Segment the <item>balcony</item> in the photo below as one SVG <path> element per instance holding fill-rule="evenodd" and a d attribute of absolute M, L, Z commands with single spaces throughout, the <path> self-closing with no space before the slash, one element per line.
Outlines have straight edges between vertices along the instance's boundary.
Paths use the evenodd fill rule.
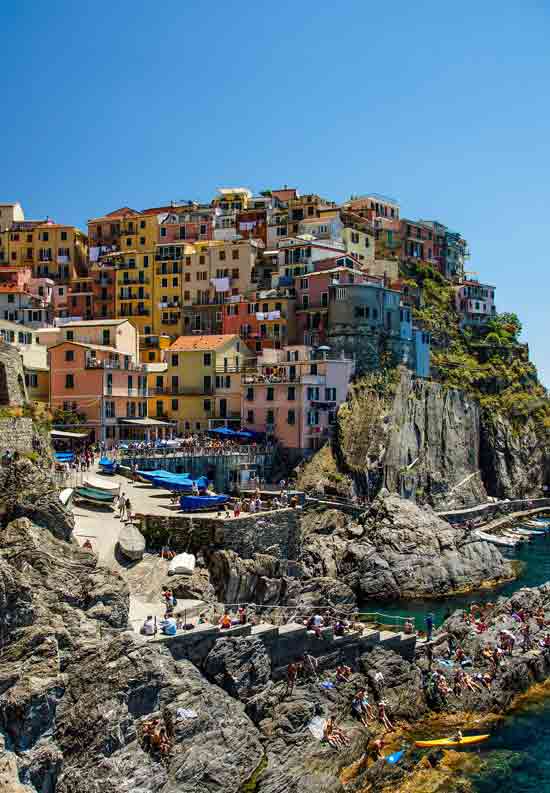
<path fill-rule="evenodd" d="M 274 374 L 266 375 L 258 373 L 244 373 L 242 376 L 242 384 L 246 386 L 262 385 L 267 386 L 282 384 L 323 385 L 326 383 L 326 375 L 294 374 L 287 373 L 274 375 Z"/>
<path fill-rule="evenodd" d="M 149 278 L 146 276 L 141 278 L 133 277 L 127 277 L 123 278 L 123 280 L 118 282 L 118 286 L 133 285 L 147 285 L 150 283 Z"/>
<path fill-rule="evenodd" d="M 98 359 L 87 355 L 85 363 L 85 369 L 102 369 L 123 371 L 132 372 L 146 372 L 146 365 L 141 363 L 129 362 L 125 365 L 119 361 L 111 359 Z"/>
<path fill-rule="evenodd" d="M 202 386 L 182 386 L 172 387 L 168 386 L 164 387 L 153 387 L 149 388 L 149 396 L 169 396 L 173 397 L 182 396 L 210 396 L 214 394 L 214 385 L 208 387 Z"/>
<path fill-rule="evenodd" d="M 177 275 L 181 274 L 182 270 L 177 264 L 173 265 L 171 271 L 168 267 L 164 267 L 158 264 L 155 270 L 156 275 L 165 275 L 163 276 Z"/>
<path fill-rule="evenodd" d="M 127 295 L 119 294 L 119 300 L 124 301 L 132 300 L 133 301 L 144 301 L 150 299 L 150 294 L 148 293 L 141 294 L 143 295 L 131 294 Z"/>

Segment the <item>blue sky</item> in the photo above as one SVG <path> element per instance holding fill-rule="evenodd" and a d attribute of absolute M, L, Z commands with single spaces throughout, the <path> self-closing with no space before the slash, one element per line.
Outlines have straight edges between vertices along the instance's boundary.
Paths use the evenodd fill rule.
<path fill-rule="evenodd" d="M 524 334 L 545 383 L 550 385 L 547 309 L 548 241 L 544 238 L 550 181 L 550 53 L 550 7 L 545 2 L 399 2 L 379 5 L 362 0 L 302 2 L 200 2 L 188 0 L 94 2 L 19 0 L 1 5 L 2 121 L 0 179 L 0 200 L 21 200 L 29 217 L 49 216 L 84 227 L 88 218 L 125 204 L 139 209 L 179 199 L 209 199 L 217 186 L 241 184 L 256 189 L 290 185 L 340 200 L 354 193 L 377 191 L 399 198 L 404 216 L 438 219 L 460 231 L 471 241 L 471 269 L 496 286 L 498 310 L 516 310 L 524 322 Z"/>

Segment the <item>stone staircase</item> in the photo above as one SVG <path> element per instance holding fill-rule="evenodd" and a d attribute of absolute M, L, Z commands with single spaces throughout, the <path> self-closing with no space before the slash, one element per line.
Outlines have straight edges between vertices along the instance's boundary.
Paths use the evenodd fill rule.
<path fill-rule="evenodd" d="M 322 628 L 320 638 L 300 623 L 290 623 L 280 626 L 264 623 L 253 626 L 249 624 L 240 625 L 224 630 L 215 625 L 198 625 L 192 630 L 179 632 L 174 636 L 157 636 L 148 641 L 166 645 L 176 660 L 187 659 L 200 666 L 219 639 L 250 636 L 261 640 L 271 657 L 274 680 L 284 676 L 288 664 L 309 655 L 328 667 L 341 662 L 353 662 L 362 654 L 379 646 L 392 650 L 408 660 L 414 659 L 417 635 L 365 627 L 364 631 L 352 631 L 342 636 L 334 636 L 332 628 Z"/>

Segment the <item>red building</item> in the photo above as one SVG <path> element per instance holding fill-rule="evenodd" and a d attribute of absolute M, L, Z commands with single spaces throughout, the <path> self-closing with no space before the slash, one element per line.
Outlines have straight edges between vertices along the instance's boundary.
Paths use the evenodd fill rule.
<path fill-rule="evenodd" d="M 222 334 L 237 334 L 247 342 L 248 346 L 256 352 L 260 352 L 265 349 L 279 349 L 290 344 L 294 344 L 296 339 L 295 298 L 285 295 L 277 294 L 276 290 L 270 290 L 264 293 L 259 291 L 249 299 L 223 305 L 222 326 Z"/>

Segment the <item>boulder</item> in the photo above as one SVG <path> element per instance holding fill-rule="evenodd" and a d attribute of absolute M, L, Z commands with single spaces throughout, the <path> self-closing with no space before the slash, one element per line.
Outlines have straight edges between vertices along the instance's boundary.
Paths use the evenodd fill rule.
<path fill-rule="evenodd" d="M 122 554 L 128 559 L 133 561 L 142 560 L 146 545 L 145 539 L 137 527 L 131 523 L 127 523 L 120 531 L 118 539 L 118 545 Z"/>
<path fill-rule="evenodd" d="M 207 677 L 235 697 L 245 701 L 259 693 L 269 684 L 271 676 L 271 659 L 264 645 L 260 639 L 234 637 L 218 640 L 204 662 L 204 671 Z"/>
<path fill-rule="evenodd" d="M 484 583 L 500 581 L 515 577 L 513 567 L 495 546 L 478 538 L 475 533 L 455 527 L 438 517 L 430 507 L 421 507 L 394 494 L 376 498 L 369 512 L 362 517 L 365 532 L 359 537 L 340 525 L 328 542 L 326 535 L 326 517 L 321 519 L 320 532 L 317 533 L 315 524 L 310 524 L 304 543 L 304 566 L 310 574 L 336 577 L 361 599 L 394 600 L 413 597 L 436 596 L 477 588 Z"/>

